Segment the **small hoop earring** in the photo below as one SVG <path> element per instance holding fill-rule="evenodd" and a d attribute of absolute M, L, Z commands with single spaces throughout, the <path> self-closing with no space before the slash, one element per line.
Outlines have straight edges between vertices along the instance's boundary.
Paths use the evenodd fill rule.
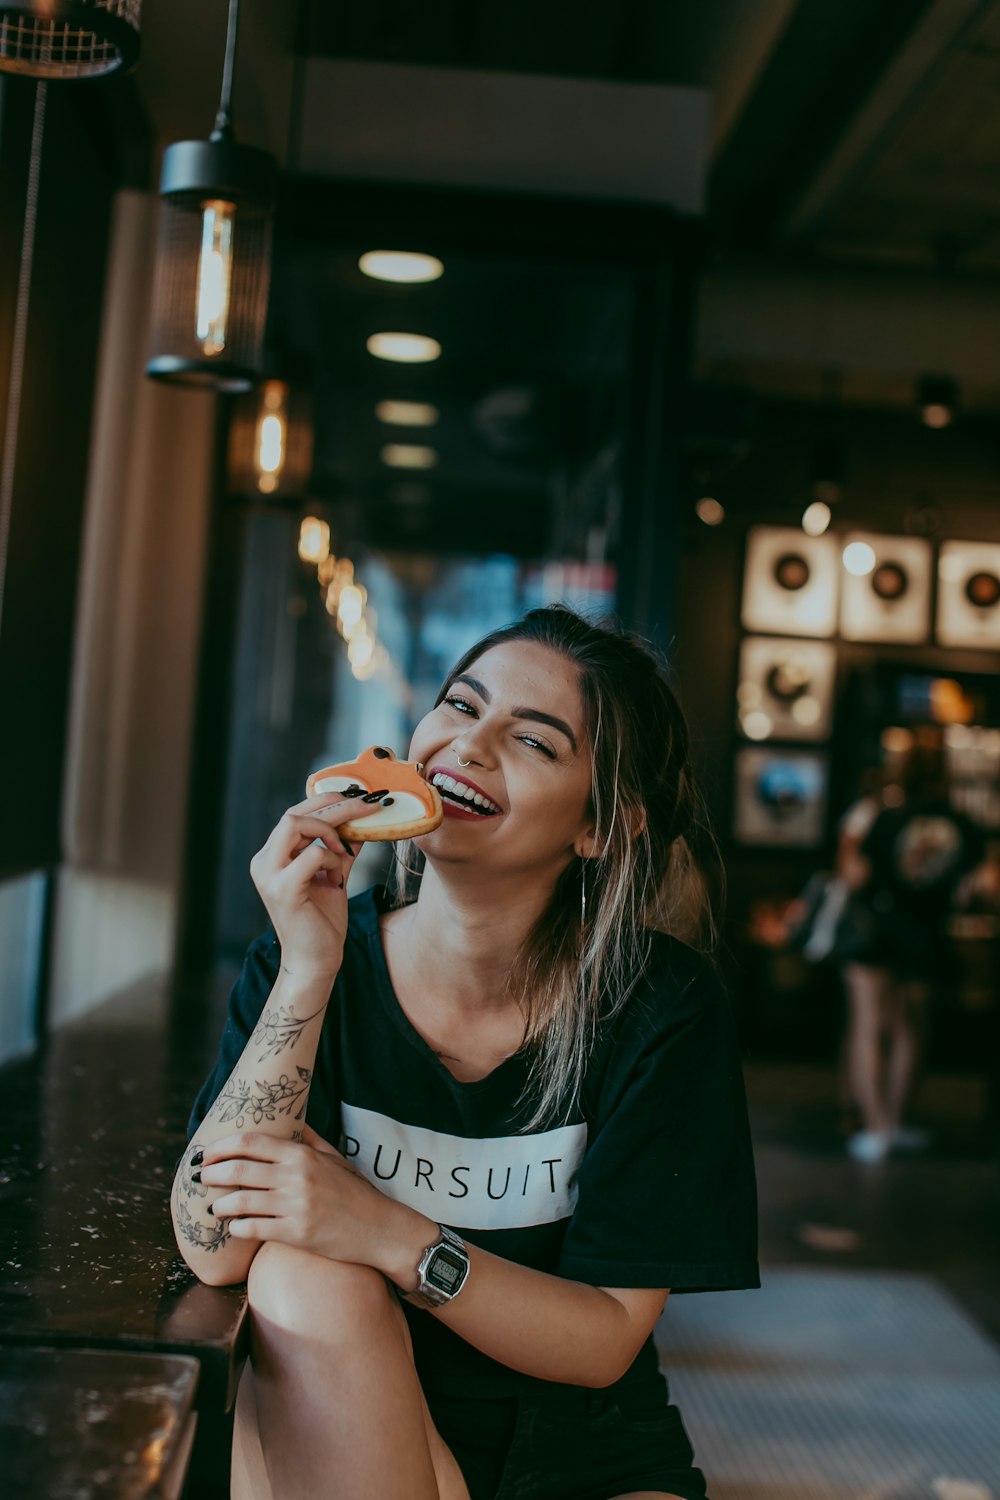
<path fill-rule="evenodd" d="M 467 768 L 471 763 L 471 759 L 463 761 L 460 756 L 458 756 L 456 751 L 456 757 L 458 765 L 463 768 Z"/>

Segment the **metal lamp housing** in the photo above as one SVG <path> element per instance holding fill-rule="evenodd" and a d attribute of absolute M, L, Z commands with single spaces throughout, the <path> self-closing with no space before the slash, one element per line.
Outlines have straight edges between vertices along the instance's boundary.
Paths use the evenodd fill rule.
<path fill-rule="evenodd" d="M 161 206 L 153 307 L 152 352 L 145 370 L 152 378 L 227 392 L 246 392 L 259 381 L 270 276 L 272 230 L 277 171 L 273 157 L 261 150 L 216 137 L 207 141 L 181 141 L 165 151 L 160 184 Z"/>
<path fill-rule="evenodd" d="M 93 78 L 132 69 L 138 60 L 141 0 L 0 0 L 0 71 L 43 80 L 64 80 Z"/>

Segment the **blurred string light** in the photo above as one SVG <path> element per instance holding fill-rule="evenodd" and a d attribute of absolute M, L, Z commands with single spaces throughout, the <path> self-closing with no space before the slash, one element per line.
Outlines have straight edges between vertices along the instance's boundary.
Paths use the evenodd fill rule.
<path fill-rule="evenodd" d="M 390 654 L 377 638 L 377 614 L 368 604 L 367 590 L 356 578 L 352 559 L 334 556 L 330 549 L 330 527 L 322 518 L 308 514 L 300 523 L 298 554 L 302 561 L 317 568 L 317 577 L 323 596 L 325 608 L 347 645 L 347 655 L 352 675 L 359 681 L 367 681 L 380 672 L 392 669 Z"/>
<path fill-rule="evenodd" d="M 856 541 L 846 545 L 843 551 L 842 560 L 845 570 L 853 576 L 862 577 L 871 573 L 875 568 L 877 559 L 874 550 L 867 542 Z"/>
<path fill-rule="evenodd" d="M 434 361 L 440 357 L 442 351 L 440 343 L 430 336 L 400 332 L 380 332 L 370 335 L 366 341 L 366 349 L 376 358 L 399 363 L 421 363 Z"/>
<path fill-rule="evenodd" d="M 367 277 L 390 282 L 411 284 L 426 283 L 439 279 L 444 273 L 443 263 L 432 255 L 401 251 L 377 250 L 365 252 L 359 259 L 359 268 Z"/>
<path fill-rule="evenodd" d="M 307 515 L 301 520 L 298 547 L 298 555 L 303 562 L 321 566 L 330 555 L 330 527 L 326 521 L 313 515 Z"/>
<path fill-rule="evenodd" d="M 825 502 L 816 500 L 807 506 L 802 516 L 801 525 L 804 532 L 810 536 L 819 536 L 826 532 L 830 525 L 832 517 L 831 509 Z"/>
<path fill-rule="evenodd" d="M 712 527 L 720 525 L 725 520 L 725 510 L 719 501 L 712 497 L 706 496 L 699 499 L 696 504 L 695 509 L 698 518 L 705 524 Z"/>

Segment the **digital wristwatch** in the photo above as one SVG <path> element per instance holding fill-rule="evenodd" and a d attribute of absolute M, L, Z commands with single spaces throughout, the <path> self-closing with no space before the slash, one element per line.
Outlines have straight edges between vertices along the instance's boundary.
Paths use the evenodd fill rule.
<path fill-rule="evenodd" d="M 470 1258 L 464 1243 L 458 1235 L 444 1225 L 439 1224 L 440 1238 L 425 1249 L 417 1269 L 417 1287 L 411 1292 L 400 1292 L 404 1299 L 417 1306 L 430 1309 L 445 1306 L 455 1298 L 465 1285 L 470 1269 Z"/>

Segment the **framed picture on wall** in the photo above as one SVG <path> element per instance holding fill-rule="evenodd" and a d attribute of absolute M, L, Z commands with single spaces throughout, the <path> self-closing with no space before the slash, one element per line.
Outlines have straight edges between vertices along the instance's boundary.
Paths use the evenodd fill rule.
<path fill-rule="evenodd" d="M 836 654 L 834 646 L 828 642 L 764 636 L 744 637 L 740 653 L 737 717 L 741 733 L 754 740 L 788 740 L 819 741 L 829 738 L 832 726 Z"/>
<path fill-rule="evenodd" d="M 919 643 L 927 640 L 930 632 L 932 545 L 922 537 L 899 537 L 852 531 L 844 539 L 840 611 L 840 634 L 845 640 L 880 642 Z"/>
<path fill-rule="evenodd" d="M 832 636 L 835 631 L 839 562 L 837 545 L 831 536 L 810 537 L 795 527 L 754 527 L 748 533 L 745 563 L 741 618 L 744 629 L 753 632 L 824 637 Z"/>
<path fill-rule="evenodd" d="M 939 643 L 944 646 L 1000 650 L 1000 545 L 978 542 L 946 541 L 941 544 L 938 566 L 938 590 L 936 632 Z"/>
<path fill-rule="evenodd" d="M 734 835 L 740 843 L 773 847 L 812 848 L 823 843 L 828 789 L 828 763 L 826 755 L 818 752 L 748 745 L 737 752 L 735 762 Z"/>

